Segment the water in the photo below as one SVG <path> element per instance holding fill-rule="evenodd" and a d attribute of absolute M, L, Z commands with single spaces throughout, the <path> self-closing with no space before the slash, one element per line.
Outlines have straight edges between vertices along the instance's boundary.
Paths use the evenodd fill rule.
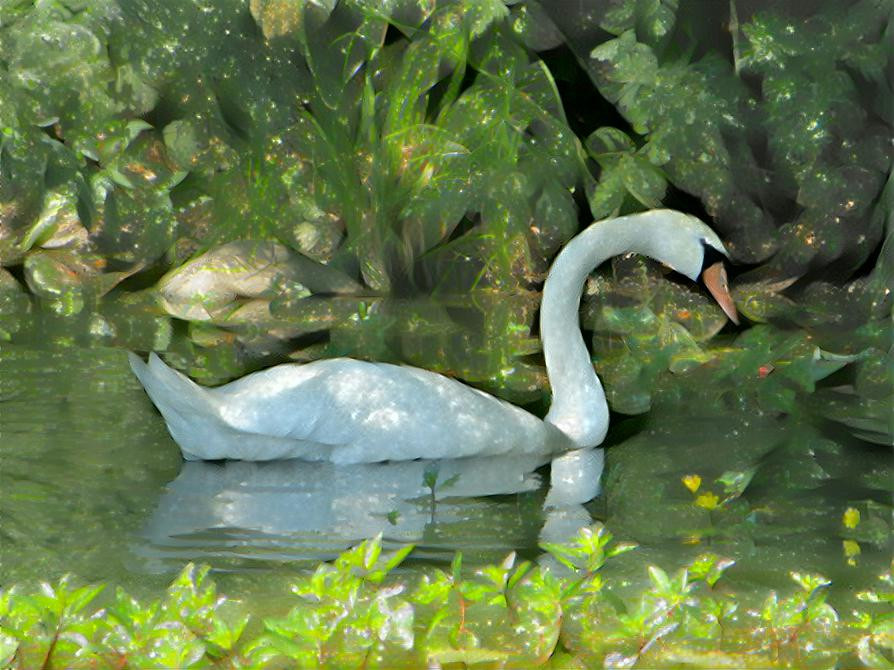
<path fill-rule="evenodd" d="M 163 422 L 128 369 L 125 352 L 114 348 L 40 347 L 14 343 L 0 349 L 0 509 L 2 513 L 0 556 L 4 584 L 51 579 L 70 572 L 83 581 L 112 581 L 137 594 L 156 594 L 188 560 L 211 563 L 224 592 L 256 598 L 260 607 L 274 607 L 290 574 L 311 562 L 327 559 L 362 539 L 382 532 L 387 544 L 415 543 L 412 565 L 449 560 L 455 550 L 462 550 L 468 564 L 497 560 L 512 550 L 536 558 L 538 540 L 557 539 L 595 518 L 604 520 L 618 539 L 639 541 L 641 547 L 611 568 L 632 586 L 642 582 L 649 562 L 672 570 L 706 549 L 738 560 L 728 576 L 741 589 L 786 588 L 789 570 L 819 572 L 834 580 L 837 598 L 844 604 L 883 570 L 892 548 L 886 519 L 892 468 L 887 450 L 859 442 L 844 431 L 796 417 L 735 415 L 659 414 L 615 422 L 609 441 L 605 495 L 585 507 L 544 513 L 544 472 L 531 472 L 527 463 L 486 461 L 458 465 L 417 462 L 341 468 L 304 463 L 184 463 Z M 851 505 L 861 510 L 861 554 L 850 565 L 842 551 L 842 513 Z M 681 480 L 692 473 L 703 478 L 699 493 L 713 491 L 728 500 L 712 511 L 699 507 Z"/>
<path fill-rule="evenodd" d="M 345 549 L 381 531 L 389 544 L 416 543 L 416 560 L 448 560 L 458 548 L 474 561 L 495 560 L 516 549 L 531 551 L 536 545 L 543 497 L 538 476 L 528 468 L 491 462 L 457 465 L 417 462 L 335 468 L 330 465 L 288 461 L 276 463 L 184 463 L 162 420 L 129 369 L 124 351 L 108 348 L 35 348 L 13 344 L 0 350 L 0 385 L 3 527 L 2 558 L 4 583 L 51 578 L 69 571 L 86 580 L 110 580 L 140 589 L 162 585 L 188 560 L 209 562 L 222 573 L 288 572 L 311 561 L 330 559 Z"/>

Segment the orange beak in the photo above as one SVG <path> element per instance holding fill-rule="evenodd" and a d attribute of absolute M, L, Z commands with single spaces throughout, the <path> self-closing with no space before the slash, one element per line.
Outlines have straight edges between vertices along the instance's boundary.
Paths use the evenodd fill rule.
<path fill-rule="evenodd" d="M 718 261 L 703 271 L 703 282 L 715 300 L 724 312 L 734 324 L 738 325 L 739 321 L 738 314 L 734 303 L 729 291 L 727 276 L 724 265 L 722 261 Z"/>

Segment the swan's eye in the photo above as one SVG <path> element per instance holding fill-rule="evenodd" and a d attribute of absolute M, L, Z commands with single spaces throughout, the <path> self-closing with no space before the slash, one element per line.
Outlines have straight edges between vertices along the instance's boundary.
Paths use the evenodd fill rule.
<path fill-rule="evenodd" d="M 720 251 L 710 244 L 706 239 L 702 239 L 703 254 L 702 271 L 714 265 L 718 262 L 726 260 L 726 256 Z"/>

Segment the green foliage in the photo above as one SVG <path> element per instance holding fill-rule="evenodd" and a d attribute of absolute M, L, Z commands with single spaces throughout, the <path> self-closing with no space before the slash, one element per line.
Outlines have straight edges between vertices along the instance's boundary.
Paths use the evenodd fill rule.
<path fill-rule="evenodd" d="M 263 295 L 237 296 L 236 304 L 207 306 L 201 296 L 191 296 L 192 309 L 173 308 L 162 283 L 162 306 L 169 315 L 190 320 L 211 310 L 224 331 L 196 326 L 171 343 L 175 362 L 197 368 L 209 382 L 239 375 L 271 355 L 286 356 L 292 339 L 322 329 L 331 330 L 331 346 L 299 353 L 301 359 L 347 354 L 432 365 L 431 349 L 450 348 L 443 371 L 459 371 L 472 381 L 530 401 L 540 395 L 543 373 L 517 360 L 522 353 L 508 335 L 518 326 L 529 332 L 536 296 L 531 292 L 556 250 L 578 227 L 573 192 L 583 172 L 582 151 L 567 124 L 550 70 L 515 40 L 503 2 L 310 3 L 265 1 L 216 3 L 213 8 L 192 1 L 175 5 L 109 0 L 76 12 L 58 4 L 16 7 L 0 25 L 3 52 L 21 54 L 0 66 L 5 94 L 0 105 L 0 264 L 23 265 L 28 289 L 46 309 L 66 317 L 95 312 L 129 290 L 108 292 L 133 274 L 136 286 L 146 286 L 165 269 L 182 270 L 190 257 L 235 240 L 269 241 L 287 248 L 283 273 L 268 273 Z M 344 276 L 339 288 L 381 297 L 437 293 L 464 306 L 470 318 L 455 320 L 444 311 L 402 315 L 403 305 L 390 308 L 399 318 L 358 318 L 367 304 L 308 299 L 306 288 L 285 282 L 304 256 Z M 430 321 L 428 331 L 444 340 L 420 348 L 397 340 L 406 320 Z M 84 332 L 84 340 L 112 330 L 102 343 L 142 349 L 131 328 Z M 472 292 L 497 310 L 455 298 Z M 472 363 L 459 354 L 470 350 L 482 352 Z M 384 43 L 389 25 L 399 37 Z M 484 328 L 469 329 L 469 320 L 484 321 Z M 28 47 L 36 40 L 46 41 L 42 51 Z"/>
<path fill-rule="evenodd" d="M 622 543 L 609 547 L 614 536 L 601 524 L 593 528 L 583 528 L 571 542 L 562 545 L 547 543 L 540 545 L 557 561 L 576 574 L 577 578 L 565 587 L 562 592 L 562 598 L 568 598 L 580 591 L 587 593 L 598 592 L 602 586 L 602 580 L 598 572 L 604 565 L 607 559 L 635 549 L 636 543 Z"/>
<path fill-rule="evenodd" d="M 599 525 L 582 531 L 571 543 L 545 547 L 571 571 L 564 574 L 507 556 L 500 564 L 482 566 L 468 575 L 458 554 L 450 570 L 430 569 L 415 575 L 393 573 L 413 547 L 383 554 L 381 538 L 366 541 L 336 558 L 296 577 L 292 587 L 297 602 L 285 616 L 265 618 L 261 629 L 249 625 L 245 607 L 218 595 L 206 569 L 187 565 L 161 598 L 144 605 L 118 588 L 112 598 L 99 586 L 74 587 L 69 578 L 31 590 L 15 587 L 0 592 L 0 659 L 5 668 L 63 667 L 344 668 L 407 668 L 464 663 L 516 667 L 590 667 L 594 665 L 659 668 L 680 667 L 827 667 L 852 653 L 868 667 L 887 667 L 891 648 L 891 574 L 881 575 L 879 588 L 859 594 L 868 607 L 846 623 L 825 600 L 830 581 L 818 575 L 792 572 L 797 589 L 786 597 L 771 591 L 760 610 L 742 613 L 738 593 L 723 587 L 723 575 L 734 562 L 707 552 L 672 574 L 651 564 L 641 591 L 624 592 L 606 560 L 633 547 L 611 544 L 611 534 Z M 597 572 L 602 574 L 599 588 L 592 588 Z M 582 574 L 590 587 L 578 588 Z"/>
<path fill-rule="evenodd" d="M 751 263 L 770 259 L 767 270 L 777 277 L 801 276 L 824 263 L 838 260 L 843 268 L 855 269 L 880 240 L 883 224 L 880 213 L 870 211 L 890 167 L 891 154 L 881 137 L 890 133 L 874 122 L 863 121 L 880 114 L 870 101 L 885 97 L 887 89 L 881 78 L 886 66 L 885 43 L 891 11 L 884 2 L 865 0 L 846 12 L 832 4 L 805 22 L 778 11 L 757 13 L 739 26 L 734 3 L 730 3 L 734 53 L 726 63 L 713 54 L 691 62 L 685 50 L 698 48 L 682 40 L 671 49 L 664 38 L 677 19 L 698 20 L 677 14 L 676 3 L 619 1 L 608 10 L 601 26 L 619 36 L 599 45 L 574 44 L 601 93 L 613 102 L 645 142 L 639 152 L 664 171 L 676 187 L 698 196 L 727 236 L 733 256 Z M 763 157 L 750 149 L 758 136 L 770 146 L 772 178 L 763 170 Z M 740 73 L 758 77 L 763 97 L 754 97 L 739 78 Z M 795 218 L 784 212 L 785 200 L 795 200 L 804 210 Z M 859 85 L 867 92 L 864 100 L 856 93 Z M 777 231 L 773 219 L 786 221 Z"/>
<path fill-rule="evenodd" d="M 0 263 L 15 270 L 3 282 L 0 337 L 30 337 L 33 306 L 67 321 L 73 341 L 168 351 L 171 362 L 215 383 L 275 361 L 348 355 L 420 365 L 457 376 L 516 402 L 538 402 L 546 395 L 533 329 L 540 281 L 559 247 L 592 218 L 677 204 L 679 190 L 697 196 L 738 260 L 761 264 L 733 286 L 737 302 L 748 320 L 814 332 L 831 325 L 875 322 L 891 309 L 884 272 L 841 285 L 878 247 L 886 212 L 883 183 L 891 158 L 885 123 L 887 7 L 877 0 L 862 0 L 850 11 L 824 6 L 803 22 L 779 9 L 738 17 L 735 4 L 714 7 L 715 23 L 675 0 L 611 0 L 599 14 L 561 15 L 551 3 L 449 0 L 316 2 L 273 0 L 165 3 L 107 0 L 77 8 L 58 3 L 12 3 L 2 11 L 0 80 Z M 621 259 L 588 290 L 583 322 L 594 330 L 594 355 L 614 409 L 635 414 L 651 407 L 654 387 L 722 357 L 727 343 L 714 340 L 725 319 L 702 293 L 682 288 L 648 265 Z M 230 244 L 246 242 L 282 250 L 248 293 L 221 285 L 171 299 L 170 282 L 204 263 L 211 273 L 239 262 L 254 268 L 259 255 L 236 258 Z M 620 129 L 558 91 L 585 91 L 594 85 L 631 125 Z M 573 51 L 591 79 L 538 52 L 558 48 Z M 733 53 L 725 53 L 704 25 L 731 24 Z M 841 400 L 876 423 L 880 408 L 858 397 Z M 876 333 L 870 358 L 880 363 L 884 334 Z M 307 345 L 305 335 L 327 331 L 328 343 Z M 789 354 L 783 341 L 767 357 L 779 361 Z M 187 329 L 175 329 L 165 315 L 190 322 Z M 339 281 L 307 282 L 322 271 Z M 830 267 L 831 280 L 811 282 Z M 578 216 L 585 195 L 591 213 Z"/>
<path fill-rule="evenodd" d="M 803 272 L 808 266 L 844 257 L 855 266 L 866 258 L 867 244 L 872 247 L 881 236 L 883 221 L 869 209 L 881 189 L 890 166 L 890 153 L 878 150 L 881 138 L 889 132 L 868 119 L 878 112 L 859 103 L 858 86 L 880 87 L 887 57 L 884 42 L 891 9 L 884 3 L 871 0 L 857 3 L 847 15 L 836 8 L 814 17 L 798 30 L 787 17 L 761 13 L 742 27 L 747 40 L 742 59 L 743 69 L 761 75 L 767 133 L 774 163 L 782 178 L 789 181 L 804 212 L 780 230 L 781 249 L 774 262 L 775 267 L 793 274 Z M 822 43 L 829 47 L 817 50 L 813 45 Z"/>
<path fill-rule="evenodd" d="M 614 0 L 609 5 L 600 22 L 600 27 L 615 35 L 620 35 L 629 30 L 635 30 L 641 41 L 653 45 L 665 42 L 672 32 L 676 19 L 679 0 Z"/>
<path fill-rule="evenodd" d="M 589 198 L 591 213 L 596 220 L 618 215 L 624 209 L 625 199 L 630 197 L 637 202 L 636 208 L 654 209 L 659 207 L 667 186 L 663 173 L 651 162 L 641 149 L 637 150 L 631 138 L 621 130 L 609 127 L 602 127 L 592 133 L 586 141 L 587 151 L 601 167 L 598 183 L 592 188 Z"/>
<path fill-rule="evenodd" d="M 163 599 L 143 605 L 119 588 L 105 607 L 87 615 L 85 609 L 103 591 L 103 585 L 73 588 L 67 576 L 54 585 L 43 583 L 38 591 L 26 593 L 16 588 L 5 591 L 0 598 L 0 642 L 4 667 L 18 668 L 167 667 L 208 667 L 210 662 L 219 667 L 244 667 L 236 649 L 248 619 L 229 610 L 225 599 L 217 596 L 215 587 L 207 578 L 208 569 L 188 565 L 171 585 Z"/>
<path fill-rule="evenodd" d="M 894 562 L 891 569 L 879 576 L 881 584 L 878 588 L 860 592 L 857 596 L 861 601 L 884 607 L 876 611 L 856 612 L 854 626 L 864 629 L 865 633 L 858 642 L 857 654 L 863 664 L 869 667 L 887 668 L 894 667 Z"/>
<path fill-rule="evenodd" d="M 607 396 L 611 407 L 625 413 L 642 413 L 650 408 L 653 390 L 659 386 L 660 378 L 667 373 L 677 375 L 696 370 L 716 355 L 705 345 L 725 325 L 726 319 L 719 307 L 693 287 L 667 282 L 657 264 L 638 258 L 622 258 L 612 260 L 610 276 L 599 275 L 590 282 L 584 299 L 583 326 L 593 330 L 593 356 L 597 371 L 605 383 Z"/>
<path fill-rule="evenodd" d="M 363 543 L 343 554 L 332 564 L 322 564 L 311 574 L 295 581 L 291 589 L 301 600 L 301 604 L 293 609 L 282 619 L 264 619 L 265 633 L 250 645 L 247 654 L 262 665 L 279 658 L 287 658 L 303 667 L 364 667 L 375 659 L 398 655 L 411 649 L 413 645 L 414 612 L 412 607 L 402 595 L 406 587 L 400 584 L 382 586 L 383 581 L 391 570 L 398 566 L 412 549 L 409 545 L 390 555 L 381 555 L 381 537 Z"/>
<path fill-rule="evenodd" d="M 637 133 L 645 135 L 646 141 L 637 153 L 652 172 L 659 166 L 674 185 L 699 197 L 727 239 L 727 246 L 735 257 L 751 263 L 766 258 L 774 251 L 774 233 L 768 215 L 753 202 L 754 178 L 742 179 L 741 172 L 750 177 L 758 172 L 755 161 L 748 153 L 744 138 L 746 130 L 745 89 L 717 57 L 708 57 L 691 65 L 680 59 L 662 63 L 651 46 L 638 41 L 632 29 L 592 49 L 587 62 L 588 68 L 601 93 L 616 105 Z M 656 186 L 661 183 L 653 177 Z"/>
<path fill-rule="evenodd" d="M 252 2 L 253 16 L 271 42 L 266 49 L 294 44 L 307 67 L 308 79 L 280 128 L 264 127 L 248 118 L 247 132 L 261 151 L 241 151 L 243 168 L 207 176 L 192 193 L 211 195 L 224 225 L 215 238 L 257 235 L 277 238 L 316 259 L 329 262 L 337 248 L 335 263 L 357 267 L 366 286 L 375 291 L 391 291 L 396 280 L 413 283 L 424 276 L 421 288 L 431 291 L 457 270 L 455 260 L 469 257 L 459 287 L 451 276 L 450 290 L 467 290 L 472 286 L 516 286 L 531 279 L 523 264 L 528 245 L 526 213 L 541 199 L 558 200 L 566 219 L 550 222 L 567 236 L 574 227 L 570 192 L 578 173 L 578 150 L 564 123 L 560 104 L 548 71 L 510 40 L 500 21 L 507 11 L 502 3 L 399 3 L 382 7 L 357 1 L 336 4 Z M 202 163 L 195 155 L 204 145 L 187 121 L 177 121 L 165 128 L 165 142 L 186 167 Z M 514 212 L 500 203 L 506 187 L 528 204 Z M 385 46 L 383 41 L 389 21 L 408 36 Z M 456 241 L 449 238 L 462 222 L 470 230 Z M 475 73 L 475 82 L 463 89 L 462 80 Z M 226 213 L 239 212 L 238 222 Z"/>

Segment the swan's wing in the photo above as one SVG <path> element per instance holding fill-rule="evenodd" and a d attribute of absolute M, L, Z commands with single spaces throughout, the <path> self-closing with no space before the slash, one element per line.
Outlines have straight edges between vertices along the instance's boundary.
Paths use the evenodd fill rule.
<path fill-rule="evenodd" d="M 317 361 L 301 365 L 281 365 L 246 377 L 211 391 L 220 404 L 221 418 L 234 430 L 331 446 L 330 459 L 341 464 L 422 458 L 453 458 L 482 455 L 555 453 L 571 447 L 564 435 L 553 426 L 512 405 L 439 374 L 418 368 L 340 358 Z"/>
<path fill-rule="evenodd" d="M 327 374 L 320 378 L 325 387 L 326 411 L 321 413 L 313 435 L 337 434 L 345 442 L 333 449 L 332 461 L 346 463 L 423 458 L 452 458 L 509 454 L 545 454 L 569 448 L 566 438 L 558 430 L 525 411 L 455 380 L 420 368 L 340 359 L 327 362 Z"/>

